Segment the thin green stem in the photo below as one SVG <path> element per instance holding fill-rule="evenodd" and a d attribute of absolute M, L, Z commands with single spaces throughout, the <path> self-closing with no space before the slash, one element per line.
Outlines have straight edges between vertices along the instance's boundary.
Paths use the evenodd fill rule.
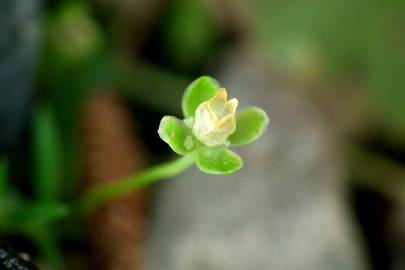
<path fill-rule="evenodd" d="M 181 173 L 191 166 L 194 162 L 194 154 L 190 153 L 176 160 L 155 166 L 137 174 L 124 179 L 123 180 L 111 182 L 97 187 L 87 192 L 79 202 L 80 211 L 84 212 L 88 212 L 108 201 L 112 199 L 123 195 L 164 179 L 173 177 Z"/>

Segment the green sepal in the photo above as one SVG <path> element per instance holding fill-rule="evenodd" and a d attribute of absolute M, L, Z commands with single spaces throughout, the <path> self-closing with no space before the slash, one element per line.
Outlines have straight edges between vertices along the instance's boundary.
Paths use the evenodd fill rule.
<path fill-rule="evenodd" d="M 182 108 L 185 118 L 193 118 L 195 114 L 196 109 L 201 103 L 210 99 L 215 96 L 218 92 L 220 88 L 220 84 L 214 79 L 208 76 L 202 76 L 191 83 L 187 88 L 183 96 L 182 103 Z"/>
<path fill-rule="evenodd" d="M 236 115 L 236 130 L 228 139 L 232 146 L 239 146 L 247 144 L 252 142 L 257 139 L 262 135 L 266 128 L 269 122 L 269 119 L 265 111 L 257 107 L 250 107 L 245 109 Z"/>
<path fill-rule="evenodd" d="M 211 174 L 230 174 L 237 171 L 243 166 L 243 162 L 239 155 L 232 151 L 222 146 L 214 147 L 207 147 L 203 146 L 198 149 L 198 153 L 196 163 L 197 167 L 203 172 Z"/>
<path fill-rule="evenodd" d="M 182 121 L 175 117 L 171 116 L 164 116 L 161 121 L 159 126 L 158 133 L 162 140 L 166 142 L 172 149 L 172 150 L 178 154 L 183 155 L 194 150 L 198 144 L 192 133 L 191 129 Z"/>

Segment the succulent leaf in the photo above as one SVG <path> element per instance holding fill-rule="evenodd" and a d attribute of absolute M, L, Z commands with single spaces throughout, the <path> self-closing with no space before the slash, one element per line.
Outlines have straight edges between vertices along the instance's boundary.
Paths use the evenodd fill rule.
<path fill-rule="evenodd" d="M 191 83 L 187 88 L 183 96 L 182 103 L 182 107 L 183 113 L 186 118 L 190 118 L 194 117 L 196 109 L 201 103 L 210 99 L 215 96 L 218 92 L 220 88 L 219 83 L 214 79 L 208 76 L 202 76 Z"/>
<path fill-rule="evenodd" d="M 269 122 L 269 119 L 265 111 L 257 107 L 250 107 L 245 109 L 236 115 L 236 130 L 228 139 L 232 146 L 239 146 L 247 144 L 252 142 L 257 139 L 262 135 L 266 128 Z"/>
<path fill-rule="evenodd" d="M 221 146 L 217 147 L 209 147 L 201 146 L 198 151 L 197 161 L 196 163 L 198 168 L 202 171 L 206 173 L 213 174 L 230 174 L 238 170 L 243 166 L 243 162 L 239 155 L 232 151 L 226 148 Z"/>
<path fill-rule="evenodd" d="M 165 116 L 161 121 L 159 126 L 158 133 L 162 140 L 166 142 L 172 149 L 172 150 L 178 154 L 183 155 L 194 150 L 198 143 L 194 138 L 192 134 L 191 129 L 182 121 L 175 117 L 171 116 Z"/>

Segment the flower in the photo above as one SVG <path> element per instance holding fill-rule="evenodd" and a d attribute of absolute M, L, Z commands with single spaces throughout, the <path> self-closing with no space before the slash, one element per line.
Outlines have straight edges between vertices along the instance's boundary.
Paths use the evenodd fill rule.
<path fill-rule="evenodd" d="M 229 136 L 235 132 L 236 128 L 236 122 L 235 113 L 238 105 L 238 101 L 235 97 L 227 102 L 227 92 L 225 88 L 221 88 L 217 94 L 207 101 L 201 103 L 196 109 L 194 123 L 192 130 L 196 138 L 203 144 L 211 147 L 225 144 Z"/>
<path fill-rule="evenodd" d="M 243 165 L 243 159 L 229 148 L 242 146 L 250 143 L 258 139 L 264 132 L 269 122 L 268 116 L 264 110 L 254 106 L 247 107 L 235 114 L 238 106 L 238 99 L 227 100 L 227 92 L 225 88 L 221 88 L 220 84 L 213 78 L 206 76 L 202 76 L 191 83 L 187 88 L 183 96 L 182 103 L 182 110 L 184 115 L 184 119 L 179 119 L 173 116 L 164 116 L 161 121 L 158 129 L 158 133 L 162 140 L 168 144 L 175 153 L 185 156 L 191 156 L 194 160 L 197 167 L 203 172 L 213 174 L 230 174 L 239 170 Z"/>

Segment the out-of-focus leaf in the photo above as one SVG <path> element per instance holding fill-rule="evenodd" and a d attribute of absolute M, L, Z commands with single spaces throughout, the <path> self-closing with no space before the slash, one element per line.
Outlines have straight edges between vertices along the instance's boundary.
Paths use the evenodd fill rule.
<path fill-rule="evenodd" d="M 206 0 L 171 0 L 169 6 L 169 11 L 167 15 L 167 20 L 164 25 L 163 30 L 163 49 L 169 62 L 177 67 L 184 69 L 190 69 L 194 68 L 205 61 L 209 60 L 214 52 L 215 44 L 219 38 L 220 26 L 216 19 L 215 15 L 208 5 Z"/>
<path fill-rule="evenodd" d="M 198 106 L 203 102 L 208 100 L 213 97 L 219 92 L 220 86 L 218 82 L 214 79 L 208 76 L 202 76 L 191 83 L 187 88 L 183 96 L 182 103 L 182 108 L 185 118 L 193 117 Z"/>
<path fill-rule="evenodd" d="M 166 142 L 172 149 L 172 150 L 178 154 L 183 155 L 189 152 L 194 150 L 198 142 L 195 140 L 190 128 L 186 126 L 184 122 L 172 116 L 165 116 L 161 121 L 158 131 L 158 133 L 162 140 Z"/>
<path fill-rule="evenodd" d="M 368 32 L 369 36 L 368 45 L 369 87 L 373 98 L 378 109 L 378 117 L 393 134 L 397 134 L 401 137 L 400 140 L 404 141 L 403 132 L 405 132 L 405 34 L 405 18 L 404 16 L 405 4 L 403 0 L 400 6 L 394 5 L 380 14 L 379 18 L 372 23 Z"/>
<path fill-rule="evenodd" d="M 213 174 L 230 174 L 237 171 L 243 166 L 243 162 L 239 155 L 230 150 L 226 148 L 221 146 L 217 147 L 207 147 L 203 146 L 199 148 L 197 160 L 196 164 L 198 168 L 202 171 L 206 173 Z"/>
<path fill-rule="evenodd" d="M 36 191 L 38 197 L 43 200 L 56 200 L 61 197 L 64 183 L 63 182 L 63 155 L 60 135 L 56 118 L 51 106 L 47 104 L 40 104 L 35 111 L 34 115 L 33 130 L 32 134 L 33 138 L 33 145 L 34 149 L 33 154 L 35 182 L 34 184 Z"/>
<path fill-rule="evenodd" d="M 103 37 L 100 28 L 92 17 L 88 8 L 85 3 L 65 1 L 50 18 L 48 25 L 48 47 L 51 51 L 47 52 L 52 54 L 52 60 L 60 62 L 65 66 L 71 66 L 83 64 L 93 56 L 100 51 L 104 44 Z"/>
<path fill-rule="evenodd" d="M 57 203 L 33 202 L 27 202 L 18 207 L 11 209 L 7 212 L 7 216 L 6 229 L 9 232 L 23 233 L 34 232 L 38 229 L 46 226 L 52 223 L 59 221 L 64 218 L 69 214 L 69 210 L 67 206 Z"/>
<path fill-rule="evenodd" d="M 232 146 L 238 146 L 242 145 L 247 144 L 259 138 L 265 130 L 269 122 L 269 119 L 265 111 L 259 108 L 255 107 L 251 107 L 244 110 L 237 114 L 236 119 L 236 129 L 234 133 L 228 138 Z"/>
<path fill-rule="evenodd" d="M 188 78 L 173 72 L 163 69 L 160 67 L 140 62 L 132 63 L 126 59 L 122 59 L 117 56 L 116 65 L 120 67 L 118 68 L 116 74 L 118 90 L 128 98 L 155 110 L 172 114 L 173 115 L 181 115 L 181 109 L 178 105 L 179 100 L 181 100 L 185 88 L 187 87 L 189 79 Z"/>
<path fill-rule="evenodd" d="M 76 121 L 78 108 L 83 100 L 89 88 L 100 82 L 111 82 L 106 70 L 111 66 L 105 55 L 105 47 L 104 37 L 100 27 L 92 16 L 88 6 L 82 2 L 63 1 L 54 13 L 51 15 L 47 25 L 48 29 L 48 35 L 46 40 L 44 56 L 41 72 L 42 77 L 47 89 L 49 89 L 51 99 L 56 105 L 56 110 L 63 126 L 63 130 L 70 136 L 72 135 L 72 127 Z"/>
<path fill-rule="evenodd" d="M 112 67 L 110 58 L 107 51 L 106 39 L 101 28 L 93 17 L 87 1 L 62 1 L 47 21 L 47 34 L 40 74 L 40 82 L 45 87 L 40 87 L 47 90 L 47 94 L 52 103 L 62 131 L 61 137 L 64 147 L 64 180 L 69 180 L 64 183 L 65 194 L 72 194 L 76 188 L 79 168 L 78 137 L 78 127 L 80 111 L 85 100 L 89 93 L 95 89 L 106 88 L 112 84 Z"/>
<path fill-rule="evenodd" d="M 365 27 L 370 19 L 370 14 L 375 8 L 375 4 L 369 1 L 363 0 L 352 1 L 348 0 L 320 0 L 298 1 L 255 0 L 257 15 L 254 19 L 259 39 L 267 48 L 269 59 L 281 69 L 293 76 L 316 76 L 317 79 L 331 76 L 335 76 L 341 72 L 353 72 L 363 68 L 364 62 L 364 42 L 363 35 Z"/>
<path fill-rule="evenodd" d="M 24 199 L 21 194 L 20 194 L 15 190 L 11 187 L 8 187 L 7 192 L 5 195 L 4 199 L 0 202 L 1 206 L 0 207 L 0 234 L 3 233 L 7 233 L 11 231 L 9 230 L 15 231 L 16 228 L 10 228 L 9 218 L 12 212 L 18 209 L 20 209 L 24 203 Z"/>

